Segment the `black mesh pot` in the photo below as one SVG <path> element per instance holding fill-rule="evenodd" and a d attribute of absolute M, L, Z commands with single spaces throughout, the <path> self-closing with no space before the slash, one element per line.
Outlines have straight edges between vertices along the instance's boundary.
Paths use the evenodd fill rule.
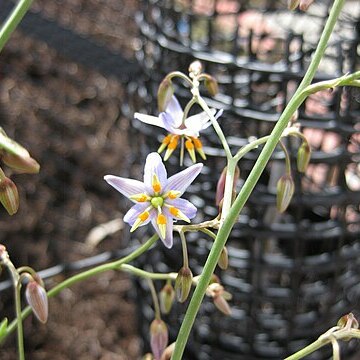
<path fill-rule="evenodd" d="M 296 191 L 290 207 L 284 214 L 277 213 L 275 205 L 275 183 L 284 171 L 283 153 L 278 149 L 274 154 L 232 232 L 228 242 L 230 266 L 227 271 L 218 273 L 224 286 L 233 294 L 231 317 L 225 317 L 217 311 L 211 301 L 205 301 L 195 324 L 187 350 L 186 359 L 280 359 L 305 346 L 334 324 L 344 314 L 351 311 L 358 315 L 360 290 L 360 172 L 359 165 L 360 91 L 352 88 L 339 88 L 332 92 L 319 93 L 307 99 L 299 110 L 299 122 L 313 149 L 311 164 L 305 175 L 296 172 L 295 160 L 298 143 L 291 141 L 286 142 L 292 156 Z M 249 137 L 267 135 L 302 78 L 315 48 L 329 10 L 329 1 L 319 1 L 306 13 L 289 13 L 279 1 L 159 1 L 143 2 L 143 12 L 138 14 L 141 44 L 137 57 L 144 73 L 128 85 L 129 107 L 123 107 L 131 117 L 134 110 L 156 115 L 156 91 L 161 80 L 169 71 L 178 70 L 185 72 L 193 59 L 201 59 L 207 71 L 219 80 L 220 94 L 207 101 L 212 107 L 225 109 L 220 123 L 234 152 L 249 141 Z M 329 44 L 326 55 L 316 76 L 317 81 L 335 77 L 349 71 L 359 70 L 359 3 L 349 1 Z M 202 173 L 187 194 L 189 198 L 199 209 L 196 220 L 210 219 L 217 214 L 214 199 L 216 183 L 225 163 L 224 155 L 213 132 L 209 129 L 201 135 L 208 158 Z M 138 177 L 147 153 L 156 150 L 163 135 L 157 129 L 134 120 L 133 171 Z M 167 250 L 160 244 L 150 252 L 142 265 L 157 271 L 177 271 L 181 266 L 181 247 L 178 238 L 172 250 Z M 188 234 L 190 264 L 194 273 L 200 273 L 212 243 L 205 235 Z M 146 284 L 138 283 L 140 321 L 143 337 L 147 338 L 149 324 L 153 317 L 151 301 Z M 177 304 L 166 321 L 170 326 L 173 339 L 179 329 L 186 306 Z M 249 153 L 240 163 L 241 184 L 250 172 L 261 149 Z M 328 346 L 312 355 L 308 359 L 328 359 L 332 352 Z M 166 165 L 170 174 L 179 170 L 178 158 L 173 156 Z M 189 98 L 189 92 L 179 87 L 177 94 L 183 105 Z M 343 347 L 344 355 L 354 351 L 357 342 L 348 342 Z M 143 229 L 134 233 L 141 238 Z"/>

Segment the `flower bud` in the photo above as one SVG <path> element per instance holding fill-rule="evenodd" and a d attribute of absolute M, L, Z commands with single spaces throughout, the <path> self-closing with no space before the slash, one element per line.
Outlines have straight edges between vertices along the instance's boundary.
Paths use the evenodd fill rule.
<path fill-rule="evenodd" d="M 162 289 L 160 292 L 159 296 L 161 311 L 164 314 L 168 314 L 171 310 L 175 297 L 175 291 L 173 287 L 170 283 L 167 283 Z"/>
<path fill-rule="evenodd" d="M 33 311 L 38 320 L 43 323 L 47 323 L 48 313 L 48 300 L 47 295 L 45 290 L 37 281 L 31 280 L 27 285 L 25 293 L 27 301 L 29 305 Z"/>
<path fill-rule="evenodd" d="M 219 91 L 218 86 L 218 84 L 215 78 L 210 75 L 206 74 L 205 75 L 205 80 L 204 84 L 206 88 L 211 96 L 215 96 Z"/>
<path fill-rule="evenodd" d="M 307 11 L 308 9 L 314 1 L 315 0 L 300 0 L 299 7 L 301 11 Z"/>
<path fill-rule="evenodd" d="M 350 313 L 343 316 L 338 320 L 337 325 L 338 326 L 342 328 L 343 328 L 347 326 L 350 328 L 357 329 L 359 328 L 359 324 L 353 313 Z"/>
<path fill-rule="evenodd" d="M 158 104 L 158 108 L 160 112 L 164 112 L 166 110 L 167 106 L 173 95 L 174 91 L 173 85 L 171 80 L 169 78 L 165 77 L 160 84 L 158 90 L 157 98 Z"/>
<path fill-rule="evenodd" d="M 311 155 L 311 150 L 309 145 L 307 141 L 303 141 L 298 151 L 297 156 L 297 168 L 299 172 L 304 173 L 306 173 L 305 172 L 310 161 Z"/>
<path fill-rule="evenodd" d="M 40 169 L 40 165 L 34 159 L 29 156 L 20 156 L 16 154 L 5 152 L 2 157 L 2 160 L 6 165 L 20 173 L 25 173 L 29 174 L 38 173 Z"/>
<path fill-rule="evenodd" d="M 212 297 L 213 299 L 214 305 L 222 312 L 226 315 L 230 315 L 231 313 L 231 309 L 227 301 L 227 300 L 231 300 L 232 296 L 231 294 L 224 290 L 224 287 L 218 283 L 215 282 L 210 284 L 206 290 L 206 295 Z"/>
<path fill-rule="evenodd" d="M 278 180 L 277 187 L 277 208 L 280 213 L 281 213 L 285 212 L 291 201 L 295 188 L 294 182 L 290 174 L 285 174 Z"/>
<path fill-rule="evenodd" d="M 192 281 L 193 276 L 191 270 L 187 267 L 182 267 L 179 271 L 177 277 L 175 281 L 175 291 L 177 300 L 182 303 L 185 302 L 189 294 L 191 289 Z"/>
<path fill-rule="evenodd" d="M 221 252 L 218 262 L 219 267 L 223 270 L 226 270 L 228 267 L 228 252 L 226 246 L 224 246 Z"/>
<path fill-rule="evenodd" d="M 15 184 L 12 180 L 5 176 L 0 178 L 0 201 L 9 214 L 9 215 L 13 215 L 18 211 L 19 205 L 19 197 L 16 185 Z"/>
<path fill-rule="evenodd" d="M 288 9 L 290 10 L 294 10 L 298 7 L 300 0 L 288 0 Z"/>
<path fill-rule="evenodd" d="M 190 64 L 190 65 L 188 70 L 190 74 L 192 74 L 196 76 L 200 74 L 202 71 L 202 65 L 200 61 L 198 60 L 195 61 Z"/>
<path fill-rule="evenodd" d="M 154 356 L 154 360 L 160 360 L 161 356 L 165 349 L 168 343 L 168 330 L 166 324 L 160 319 L 154 319 L 150 326 L 150 343 L 152 351 Z"/>
<path fill-rule="evenodd" d="M 227 315 L 231 315 L 232 312 L 230 307 L 226 299 L 220 294 L 219 294 L 215 296 L 214 296 L 213 300 L 214 304 L 223 314 Z"/>
<path fill-rule="evenodd" d="M 219 206 L 222 199 L 223 199 L 224 195 L 226 181 L 226 177 L 227 167 L 225 167 L 222 172 L 218 181 L 216 190 L 215 201 L 217 206 Z M 233 186 L 233 191 L 235 191 L 237 182 L 240 176 L 240 170 L 238 166 L 235 169 L 234 179 Z"/>

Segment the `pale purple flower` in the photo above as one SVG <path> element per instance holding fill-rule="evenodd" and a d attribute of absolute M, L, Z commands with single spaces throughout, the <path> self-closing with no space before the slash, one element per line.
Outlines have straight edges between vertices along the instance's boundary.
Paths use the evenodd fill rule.
<path fill-rule="evenodd" d="M 135 203 L 125 215 L 123 220 L 131 226 L 130 232 L 134 231 L 139 227 L 151 223 L 166 247 L 171 248 L 173 243 L 173 220 L 183 220 L 188 222 L 195 217 L 197 208 L 187 200 L 179 198 L 201 171 L 203 164 L 196 164 L 168 178 L 165 167 L 159 154 L 155 152 L 148 154 L 146 161 L 144 172 L 144 182 L 110 175 L 106 175 L 104 178 L 108 183 L 125 196 Z"/>
<path fill-rule="evenodd" d="M 177 147 L 180 137 L 184 137 L 186 139 L 185 146 L 194 162 L 196 162 L 195 149 L 203 159 L 207 159 L 203 151 L 201 142 L 198 138 L 201 131 L 207 128 L 211 125 L 211 121 L 208 115 L 204 112 L 185 118 L 184 117 L 184 113 L 178 101 L 173 95 L 167 106 L 165 111 L 160 113 L 158 117 L 139 113 L 135 113 L 134 117 L 144 123 L 160 127 L 168 131 L 169 135 L 165 137 L 158 151 L 160 153 L 167 148 L 164 158 L 165 162 L 170 157 L 172 153 Z M 223 113 L 220 111 L 215 115 L 216 109 L 211 109 L 212 114 L 217 118 Z"/>

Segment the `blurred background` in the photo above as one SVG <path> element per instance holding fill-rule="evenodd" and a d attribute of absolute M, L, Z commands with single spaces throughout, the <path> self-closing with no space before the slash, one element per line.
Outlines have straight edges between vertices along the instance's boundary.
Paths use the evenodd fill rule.
<path fill-rule="evenodd" d="M 202 60 L 208 72 L 218 77 L 222 94 L 210 100 L 211 106 L 226 109 L 222 123 L 233 149 L 247 143 L 249 136 L 267 135 L 304 73 L 328 13 L 330 1 L 319 0 L 306 17 L 300 11 L 288 16 L 285 1 L 184 0 L 158 1 L 102 0 L 36 0 L 0 56 L 0 124 L 10 136 L 26 147 L 42 167 L 39 175 L 12 175 L 19 189 L 21 201 L 19 213 L 11 218 L 0 208 L 0 242 L 6 246 L 16 266 L 28 265 L 43 272 L 48 289 L 80 268 L 124 254 L 127 248 L 141 241 L 141 230 L 131 240 L 121 220 L 128 204 L 101 179 L 107 174 L 139 177 L 146 153 L 157 148 L 161 133 L 150 128 L 141 128 L 132 120 L 134 111 L 156 114 L 154 98 L 159 81 L 170 70 L 185 70 L 195 57 Z M 227 321 L 206 302 L 191 342 L 187 359 L 277 359 L 307 343 L 332 325 L 342 311 L 359 311 L 359 201 L 359 91 L 339 90 L 330 95 L 313 96 L 300 110 L 299 120 L 312 143 L 314 156 L 307 176 L 297 175 L 297 191 L 292 208 L 283 216 L 274 218 L 274 185 L 283 161 L 281 151 L 277 151 L 229 242 L 231 271 L 221 274 L 228 289 L 234 294 L 234 316 Z M 120 273 L 106 273 L 64 291 L 50 302 L 49 323 L 44 327 L 30 317 L 25 322 L 25 347 L 29 359 L 117 359 L 137 359 L 146 348 L 147 327 L 153 315 L 147 289 Z M 359 2 L 349 0 L 317 78 L 321 80 L 359 69 Z M 209 159 L 199 186 L 192 188 L 192 200 L 203 206 L 198 219 L 210 219 L 217 211 L 211 194 L 225 162 L 216 140 L 209 131 L 203 136 Z M 176 271 L 177 247 L 166 254 L 156 249 L 139 265 L 152 264 L 155 270 Z M 200 272 L 207 249 L 212 245 L 206 239 L 190 239 L 192 268 Z M 12 292 L 4 281 L 0 286 L 0 314 L 13 319 Z M 15 335 L 0 350 L 0 359 L 16 359 Z M 172 327 L 172 337 L 176 333 L 184 308 L 178 305 L 168 321 Z M 240 186 L 256 159 L 256 152 L 243 160 Z M 9 0 L 0 0 L 0 19 L 5 19 L 14 4 Z M 172 173 L 179 164 L 174 157 L 168 164 Z M 178 95 L 184 104 L 190 94 L 183 92 Z M 331 355 L 327 352 L 312 359 L 327 359 Z M 214 321 L 225 326 L 213 329 Z M 293 160 L 297 155 L 292 147 Z"/>

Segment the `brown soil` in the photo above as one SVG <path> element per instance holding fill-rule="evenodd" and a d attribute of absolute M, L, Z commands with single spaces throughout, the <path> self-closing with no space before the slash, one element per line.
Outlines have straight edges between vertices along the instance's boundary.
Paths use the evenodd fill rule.
<path fill-rule="evenodd" d="M 11 218 L 4 210 L 0 209 L 0 243 L 5 244 L 16 266 L 28 265 L 38 270 L 88 257 L 104 251 L 126 247 L 121 231 L 107 237 L 94 249 L 85 244 L 86 236 L 94 226 L 122 217 L 123 212 L 119 197 L 102 179 L 106 173 L 119 174 L 126 172 L 128 153 L 127 132 L 129 120 L 122 118 L 120 111 L 123 88 L 117 79 L 107 78 L 96 72 L 60 57 L 52 48 L 17 30 L 0 56 L 0 124 L 8 134 L 24 145 L 41 165 L 40 175 L 21 175 L 8 173 L 17 184 L 21 200 L 19 212 Z M 135 310 L 131 297 L 132 283 L 123 273 L 105 273 L 64 291 L 58 296 L 50 300 L 50 315 L 47 325 L 41 325 L 30 316 L 25 322 L 25 342 L 27 358 L 33 360 L 50 359 L 54 360 L 77 359 L 135 359 L 139 357 L 140 343 L 136 333 Z M 86 34 L 99 42 L 128 56 L 132 55 L 135 36 L 133 17 L 138 2 L 129 0 L 119 1 L 72 0 L 51 2 L 40 0 L 34 3 L 33 10 L 39 11 L 44 17 L 56 19 L 63 26 L 72 28 L 77 34 Z M 0 303 L 1 315 L 13 320 L 12 294 L 9 290 L 1 293 Z M 17 359 L 14 334 L 0 349 L 0 358 L 4 360 Z M 46 281 L 48 289 L 63 279 L 62 275 Z M 7 274 L 3 272 L 1 280 L 7 279 Z"/>

